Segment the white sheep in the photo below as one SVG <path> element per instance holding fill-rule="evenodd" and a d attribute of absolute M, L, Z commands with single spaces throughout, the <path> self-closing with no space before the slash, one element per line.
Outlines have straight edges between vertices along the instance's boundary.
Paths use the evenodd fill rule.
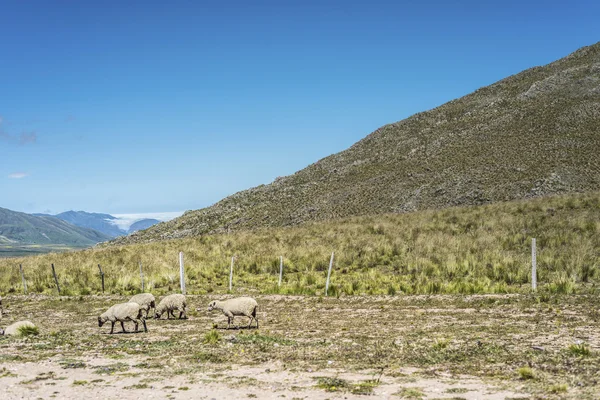
<path fill-rule="evenodd" d="M 145 317 L 148 318 L 148 315 L 151 308 L 154 309 L 156 308 L 155 302 L 155 298 L 152 294 L 148 293 L 142 293 L 136 295 L 132 297 L 129 301 L 130 302 L 138 303 L 141 307 L 146 313 Z"/>
<path fill-rule="evenodd" d="M 148 332 L 141 306 L 138 303 L 131 302 L 113 305 L 105 312 L 98 317 L 98 321 L 99 327 L 102 327 L 104 323 L 111 321 L 111 329 L 110 334 L 113 334 L 115 322 L 119 321 L 121 323 L 122 331 L 126 332 L 124 324 L 125 321 L 133 321 L 135 325 L 135 332 L 138 332 L 138 319 L 142 322 L 145 332 Z"/>
<path fill-rule="evenodd" d="M 248 328 L 250 328 L 253 318 L 256 322 L 256 326 L 258 330 L 259 324 L 257 314 L 258 305 L 255 299 L 248 297 L 240 297 L 222 301 L 216 300 L 209 303 L 208 310 L 209 312 L 215 309 L 222 311 L 224 315 L 228 317 L 228 329 L 229 329 L 234 320 L 234 316 L 245 316 L 250 318 Z"/>
<path fill-rule="evenodd" d="M 179 319 L 187 319 L 186 309 L 187 305 L 185 295 L 181 294 L 171 294 L 162 299 L 156 307 L 155 310 L 155 319 L 160 319 L 163 313 L 167 311 L 167 317 L 169 320 L 171 316 L 175 319 L 174 311 L 179 311 Z"/>
<path fill-rule="evenodd" d="M 17 336 L 21 334 L 21 329 L 24 327 L 32 328 L 36 328 L 36 327 L 32 322 L 28 321 L 18 321 L 9 326 L 4 330 L 0 329 L 0 335 L 7 335 L 5 336 L 13 335 L 17 335 Z"/>

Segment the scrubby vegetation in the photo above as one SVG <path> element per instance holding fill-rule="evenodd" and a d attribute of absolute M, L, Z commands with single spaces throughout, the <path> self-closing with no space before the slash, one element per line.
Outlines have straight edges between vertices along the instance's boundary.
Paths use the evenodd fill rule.
<path fill-rule="evenodd" d="M 508 293 L 529 291 L 531 275 L 531 237 L 537 238 L 538 283 L 541 294 L 569 294 L 596 290 L 600 279 L 600 193 L 568 195 L 479 206 L 461 207 L 373 217 L 361 217 L 303 225 L 299 227 L 266 229 L 142 244 L 104 247 L 75 252 L 0 260 L 0 293 L 23 293 L 18 265 L 22 264 L 30 292 L 56 294 L 56 289 L 50 267 L 54 262 L 63 294 L 80 295 L 101 293 L 101 282 L 97 264 L 101 264 L 105 277 L 106 293 L 133 294 L 141 290 L 138 262 L 142 263 L 146 289 L 158 295 L 179 289 L 178 251 L 184 251 L 188 294 L 227 293 L 230 258 L 235 255 L 233 289 L 235 293 L 269 293 L 323 295 L 330 254 L 335 251 L 334 267 L 329 290 L 329 296 L 368 294 L 392 295 L 450 293 Z M 282 287 L 277 286 L 280 254 L 285 258 Z"/>

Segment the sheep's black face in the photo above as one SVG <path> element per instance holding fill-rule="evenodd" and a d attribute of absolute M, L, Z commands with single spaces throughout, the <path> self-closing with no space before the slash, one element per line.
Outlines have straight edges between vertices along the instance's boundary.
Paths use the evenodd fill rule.
<path fill-rule="evenodd" d="M 102 317 L 98 317 L 98 323 L 99 327 L 102 327 L 103 326 L 103 322 L 101 318 Z"/>
<path fill-rule="evenodd" d="M 214 301 L 213 301 L 209 304 L 208 309 L 208 311 L 212 311 L 215 307 L 216 306 L 216 302 Z"/>
<path fill-rule="evenodd" d="M 160 319 L 160 315 L 161 316 L 159 313 L 155 312 L 154 318 L 156 319 Z"/>

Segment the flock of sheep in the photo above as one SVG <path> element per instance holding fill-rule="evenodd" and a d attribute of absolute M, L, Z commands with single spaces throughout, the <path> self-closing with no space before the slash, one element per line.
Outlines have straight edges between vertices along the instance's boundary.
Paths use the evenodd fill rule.
<path fill-rule="evenodd" d="M 159 320 L 166 311 L 167 319 L 176 318 L 174 312 L 179 311 L 178 319 L 187 319 L 187 302 L 184 294 L 172 294 L 165 297 L 156 305 L 154 296 L 148 292 L 133 296 L 128 302 L 113 305 L 98 317 L 98 324 L 100 328 L 106 323 L 111 322 L 110 334 L 113 334 L 115 323 L 120 321 L 122 332 L 127 332 L 124 325 L 125 322 L 132 321 L 135 325 L 135 332 L 138 332 L 139 324 L 143 324 L 144 332 L 148 332 L 146 321 L 151 309 L 154 309 L 154 318 Z M 216 300 L 209 302 L 208 311 L 219 310 L 228 318 L 228 329 L 230 328 L 235 316 L 244 316 L 250 318 L 247 328 L 250 328 L 253 320 L 259 328 L 257 314 L 258 305 L 255 299 L 248 297 L 239 297 L 222 301 Z M 16 335 L 24 327 L 36 327 L 31 321 L 19 321 L 9 326 L 4 330 L 0 328 L 0 335 Z M 0 319 L 2 316 L 2 301 L 0 297 Z"/>

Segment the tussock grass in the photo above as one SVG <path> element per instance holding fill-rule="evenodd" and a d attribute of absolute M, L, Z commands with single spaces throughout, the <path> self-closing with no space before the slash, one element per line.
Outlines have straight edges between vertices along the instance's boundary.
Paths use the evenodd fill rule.
<path fill-rule="evenodd" d="M 527 367 L 522 367 L 517 370 L 521 380 L 527 380 L 534 379 L 535 377 L 534 371 L 531 368 Z"/>
<path fill-rule="evenodd" d="M 18 336 L 24 337 L 31 336 L 35 336 L 39 335 L 39 329 L 35 326 L 22 326 L 18 328 Z"/>
<path fill-rule="evenodd" d="M 213 345 L 218 343 L 221 339 L 221 336 L 216 330 L 212 329 L 211 331 L 207 332 L 204 336 L 203 343 L 205 344 L 209 344 Z"/>
<path fill-rule="evenodd" d="M 23 293 L 18 265 L 23 264 L 29 292 L 56 295 L 56 289 L 50 267 L 54 262 L 63 295 L 100 294 L 101 288 L 97 264 L 101 264 L 105 274 L 106 293 L 128 295 L 141 292 L 138 262 L 143 264 L 146 291 L 159 295 L 179 290 L 178 251 L 185 251 L 187 291 L 191 294 L 223 294 L 228 292 L 229 265 L 232 255 L 237 257 L 234 267 L 233 294 L 250 293 L 299 295 L 323 295 L 330 254 L 336 252 L 328 296 L 363 295 L 521 293 L 530 291 L 531 269 L 531 237 L 537 238 L 538 285 L 541 298 L 596 290 L 600 281 L 600 193 L 560 196 L 479 206 L 450 208 L 441 210 L 348 219 L 308 224 L 299 227 L 266 229 L 122 246 L 106 246 L 80 251 L 23 258 L 0 259 L 0 294 Z M 280 254 L 285 258 L 282 287 L 277 286 Z"/>
<path fill-rule="evenodd" d="M 585 357 L 590 355 L 590 351 L 588 347 L 585 343 L 574 343 L 576 344 L 571 344 L 567 349 L 570 354 L 577 356 Z"/>

